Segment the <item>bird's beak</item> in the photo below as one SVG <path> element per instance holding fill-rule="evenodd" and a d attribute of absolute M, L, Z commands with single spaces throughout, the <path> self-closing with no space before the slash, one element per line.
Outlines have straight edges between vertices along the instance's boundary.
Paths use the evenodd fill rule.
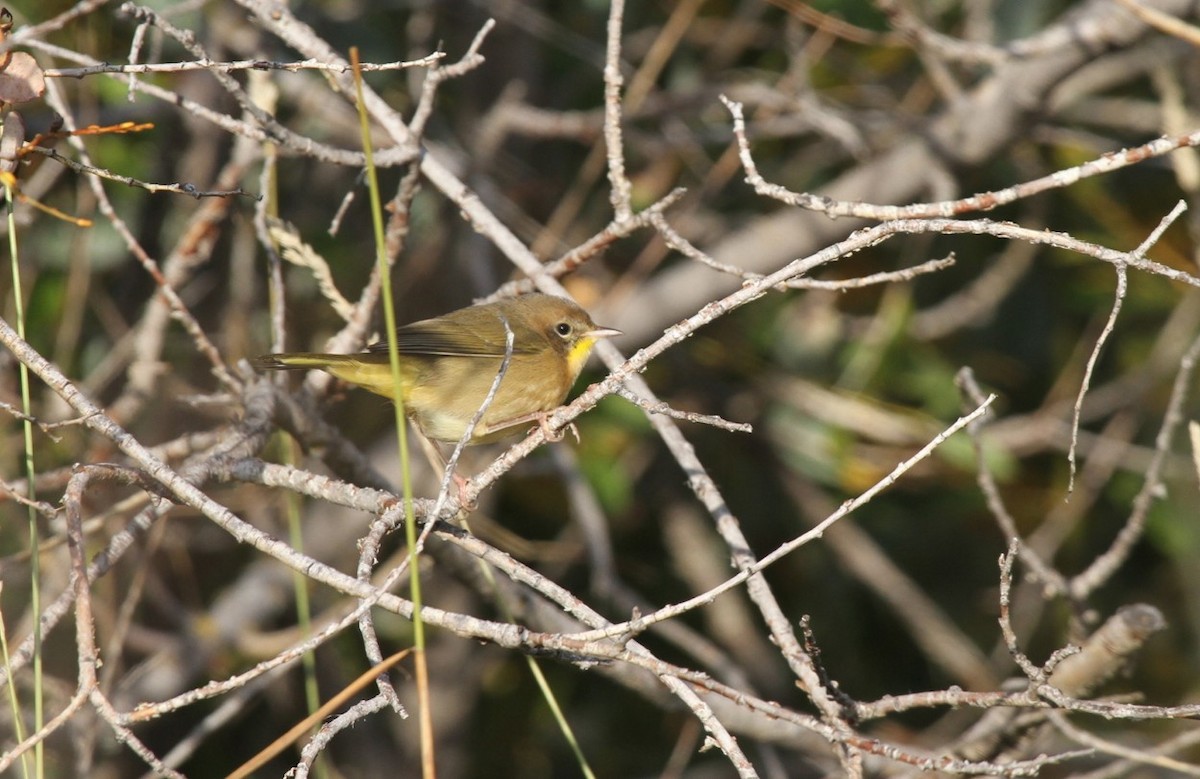
<path fill-rule="evenodd" d="M 588 333 L 588 336 L 594 339 L 607 338 L 623 335 L 623 331 L 617 329 L 600 327 Z"/>

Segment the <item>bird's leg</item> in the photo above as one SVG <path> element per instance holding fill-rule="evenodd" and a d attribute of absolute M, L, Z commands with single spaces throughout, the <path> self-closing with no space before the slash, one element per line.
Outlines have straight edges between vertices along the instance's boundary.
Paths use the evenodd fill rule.
<path fill-rule="evenodd" d="M 549 424 L 549 419 L 556 409 L 548 411 L 533 412 L 506 419 L 488 426 L 488 433 L 507 428 L 531 422 L 536 422 L 549 442 L 561 441 L 564 437 L 567 430 L 571 432 L 578 444 L 580 440 L 578 430 L 574 422 L 570 422 L 564 427 L 558 430 L 553 430 Z"/>
<path fill-rule="evenodd" d="M 468 492 L 469 480 L 456 472 L 450 476 L 456 487 L 458 494 L 458 502 L 461 511 L 470 512 L 474 511 L 477 507 L 477 503 L 470 497 Z"/>
<path fill-rule="evenodd" d="M 433 468 L 439 484 L 442 482 L 448 463 L 437 443 L 429 438 L 414 424 L 411 429 L 415 431 L 424 453 Z M 460 508 L 467 511 L 472 511 L 476 506 L 475 502 L 469 499 L 467 491 L 469 481 L 455 471 L 451 474 L 451 478 L 457 490 L 457 495 Z"/>
<path fill-rule="evenodd" d="M 538 425 L 542 430 L 548 441 L 554 442 L 561 441 L 565 436 L 566 432 L 570 432 L 575 440 L 576 444 L 580 443 L 580 437 L 578 429 L 576 425 L 573 421 L 556 431 L 551 429 L 548 421 L 549 417 L 552 412 L 542 412 L 537 417 Z"/>

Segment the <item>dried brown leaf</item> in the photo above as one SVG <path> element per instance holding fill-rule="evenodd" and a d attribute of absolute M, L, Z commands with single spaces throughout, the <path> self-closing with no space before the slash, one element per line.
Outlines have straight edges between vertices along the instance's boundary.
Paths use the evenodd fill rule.
<path fill-rule="evenodd" d="M 23 52 L 11 52 L 7 57 L 4 65 L 0 72 L 0 101 L 8 103 L 18 103 L 27 102 L 41 97 L 45 90 L 45 84 L 42 70 L 32 56 Z"/>

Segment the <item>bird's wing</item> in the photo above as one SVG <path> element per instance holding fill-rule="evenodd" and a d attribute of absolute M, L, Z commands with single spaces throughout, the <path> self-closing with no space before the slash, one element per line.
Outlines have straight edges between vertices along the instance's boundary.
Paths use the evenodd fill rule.
<path fill-rule="evenodd" d="M 397 343 L 400 354 L 417 355 L 474 357 L 487 358 L 503 357 L 506 350 L 503 332 L 498 340 L 479 335 L 473 328 L 453 322 L 433 320 L 424 320 L 397 328 Z M 387 353 L 388 346 L 385 340 L 367 346 L 368 353 Z M 513 354 L 530 353 L 530 347 L 514 343 Z"/>

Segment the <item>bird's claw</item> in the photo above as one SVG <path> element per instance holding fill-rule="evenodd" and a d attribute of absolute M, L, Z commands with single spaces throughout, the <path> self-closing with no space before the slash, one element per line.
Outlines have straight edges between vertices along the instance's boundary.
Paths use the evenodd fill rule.
<path fill-rule="evenodd" d="M 569 429 L 577 444 L 581 441 L 578 430 L 574 422 L 570 422 L 563 427 L 556 430 L 551 427 L 549 423 L 549 412 L 538 415 L 538 424 L 547 441 L 552 442 L 558 442 L 562 440 Z"/>

